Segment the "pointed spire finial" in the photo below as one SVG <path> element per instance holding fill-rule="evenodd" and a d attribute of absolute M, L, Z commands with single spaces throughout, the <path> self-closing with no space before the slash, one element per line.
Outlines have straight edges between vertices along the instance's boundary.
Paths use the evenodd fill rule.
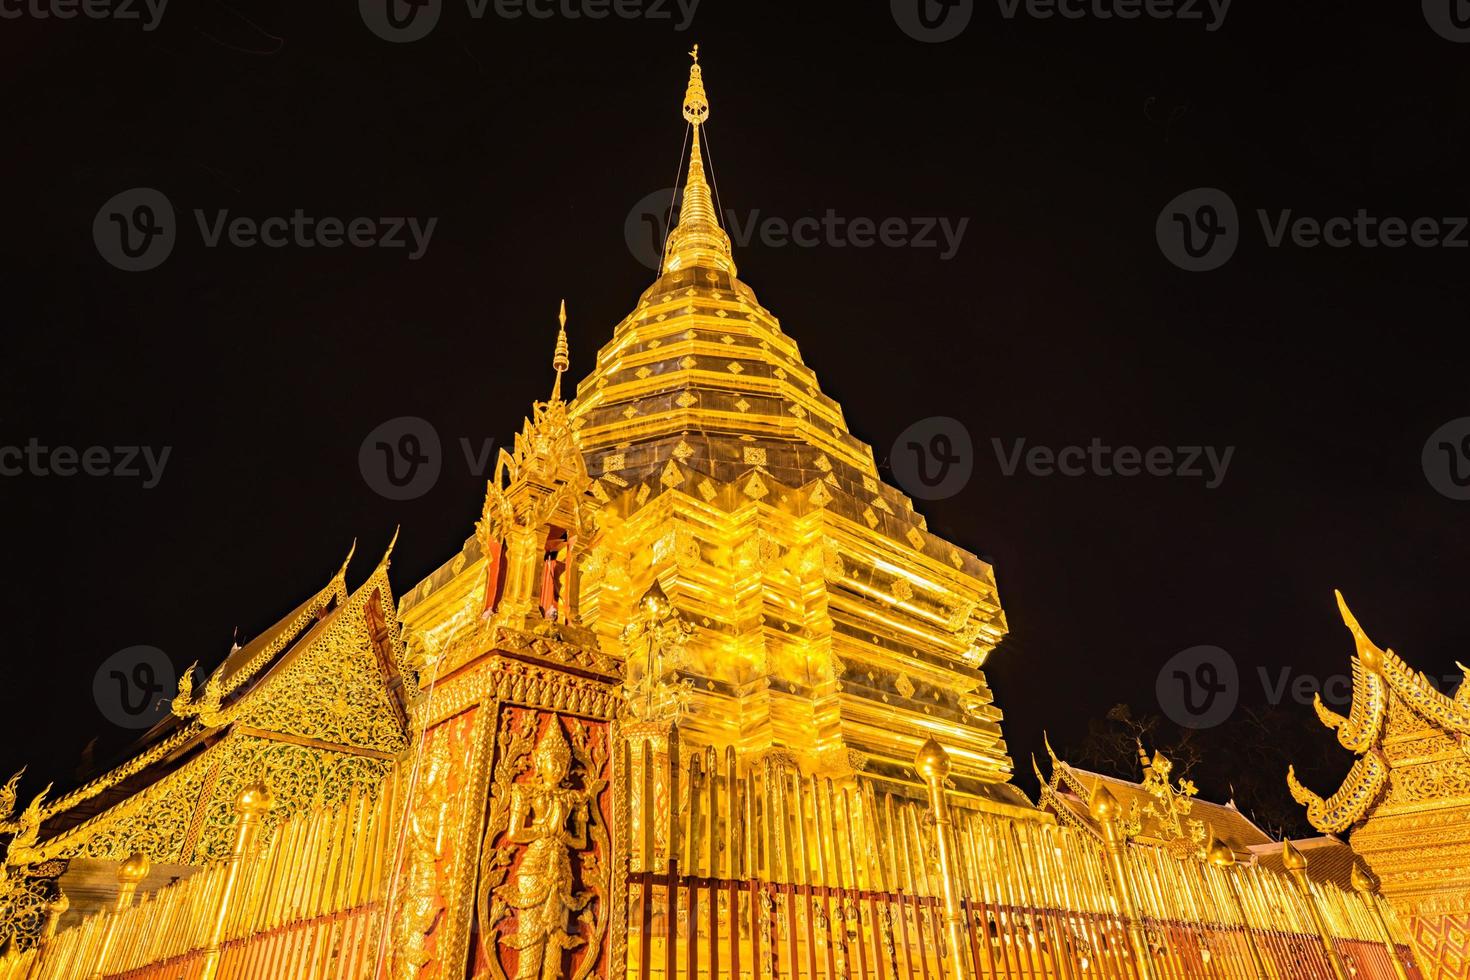
<path fill-rule="evenodd" d="M 690 54 L 693 60 L 691 65 L 688 84 L 682 109 L 684 118 L 697 127 L 708 118 L 709 106 L 702 79 L 702 69 L 698 62 L 698 45 L 696 44 Z"/>
<path fill-rule="evenodd" d="M 567 317 L 565 300 L 562 298 L 558 315 L 559 327 L 553 359 L 553 367 L 556 373 L 551 401 L 556 401 L 560 399 L 560 390 L 562 374 L 569 368 L 569 347 L 565 327 Z"/>
<path fill-rule="evenodd" d="M 689 53 L 693 59 L 682 107 L 682 115 L 692 128 L 689 162 L 678 222 L 667 239 L 661 272 L 666 273 L 695 265 L 721 270 L 733 276 L 736 272 L 729 237 L 723 229 L 706 175 L 702 146 L 701 131 L 709 116 L 710 108 L 703 81 L 697 46 Z"/>

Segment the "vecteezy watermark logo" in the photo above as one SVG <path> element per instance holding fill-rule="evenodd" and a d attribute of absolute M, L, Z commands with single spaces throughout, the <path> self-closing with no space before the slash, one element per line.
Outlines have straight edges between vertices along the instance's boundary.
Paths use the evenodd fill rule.
<path fill-rule="evenodd" d="M 231 216 L 229 209 L 192 210 L 202 244 L 210 250 L 224 245 L 244 249 L 262 246 L 269 248 L 333 249 L 344 245 L 359 248 L 408 249 L 407 260 L 415 261 L 424 256 L 439 218 L 397 217 L 316 217 L 297 207 L 291 214 L 264 217 Z M 176 243 L 176 224 L 172 204 L 164 194 L 151 188 L 135 188 L 112 197 L 94 217 L 93 234 L 100 255 L 111 264 L 126 271 L 143 271 L 155 268 L 167 258 Z"/>
<path fill-rule="evenodd" d="M 1155 232 L 1160 251 L 1171 263 L 1187 271 L 1209 271 L 1220 267 L 1233 256 L 1240 239 L 1240 227 L 1234 202 L 1223 190 L 1202 186 L 1182 193 L 1166 204 L 1156 220 Z"/>
<path fill-rule="evenodd" d="M 120 650 L 105 660 L 94 675 L 93 689 L 95 704 L 109 722 L 126 729 L 145 729 L 151 727 L 169 713 L 169 702 L 177 683 L 172 662 L 164 652 L 153 646 L 139 645 Z"/>
<path fill-rule="evenodd" d="M 1422 8 L 1424 16 L 1431 29 L 1441 37 L 1456 43 L 1470 42 L 1470 4 L 1463 0 L 1422 0 Z"/>
<path fill-rule="evenodd" d="M 935 249 L 941 262 L 954 258 L 959 249 L 970 219 L 928 216 L 847 217 L 830 208 L 821 215 L 808 215 L 790 220 L 754 209 L 741 215 L 732 209 L 724 211 L 724 226 L 734 247 L 744 249 L 755 241 L 768 248 L 798 247 L 865 248 L 869 247 Z M 669 188 L 643 196 L 629 211 L 624 226 L 625 241 L 631 254 L 644 266 L 656 270 L 660 268 L 663 245 L 671 228 L 671 211 L 676 223 L 678 199 Z"/>
<path fill-rule="evenodd" d="M 1470 417 L 1462 417 L 1446 423 L 1437 429 L 1426 442 L 1422 450 L 1421 461 L 1424 473 L 1431 486 L 1442 495 L 1452 500 L 1470 500 Z"/>
<path fill-rule="evenodd" d="M 361 474 L 370 488 L 390 500 L 417 499 L 433 489 L 441 474 L 444 459 L 438 430 L 424 418 L 405 416 L 389 420 L 374 428 L 364 439 L 359 448 L 358 461 Z M 474 441 L 467 436 L 458 439 L 468 471 L 474 476 L 485 477 L 491 468 L 494 440 L 487 437 Z"/>
<path fill-rule="evenodd" d="M 897 481 L 911 497 L 926 500 L 948 499 L 962 491 L 972 476 L 974 465 L 974 450 L 969 431 L 959 420 L 949 417 L 930 417 L 909 425 L 895 440 L 889 458 L 891 469 Z"/>
<path fill-rule="evenodd" d="M 487 13 L 504 20 L 516 20 L 525 17 L 537 20 L 601 20 L 611 17 L 627 20 L 670 21 L 676 31 L 685 31 L 692 23 L 700 0 L 465 0 L 468 16 L 477 21 L 485 18 Z M 372 33 L 387 41 L 401 43 L 421 40 L 436 26 L 442 11 L 442 0 L 359 0 L 359 11 L 364 23 Z"/>
<path fill-rule="evenodd" d="M 1177 653 L 1162 665 L 1156 680 L 1156 696 L 1161 709 L 1170 720 L 1183 727 L 1198 729 L 1212 728 L 1224 722 L 1233 712 L 1239 700 L 1240 688 L 1237 665 L 1228 652 L 1216 646 L 1200 645 Z"/>
<path fill-rule="evenodd" d="M 442 466 L 442 452 L 438 431 L 427 420 L 411 415 L 388 420 L 371 431 L 362 442 L 358 454 L 359 469 L 369 487 L 389 500 L 408 500 L 417 498 L 431 490 L 438 480 Z"/>
<path fill-rule="evenodd" d="M 0 0 L 0 19 L 19 19 L 25 17 L 41 20 L 53 19 L 62 20 L 74 19 L 79 15 L 91 20 L 141 21 L 143 30 L 148 33 L 157 28 L 169 0 Z"/>
<path fill-rule="evenodd" d="M 126 271 L 147 271 L 160 265 L 173 250 L 177 231 L 174 210 L 170 201 L 162 192 L 152 188 L 137 187 L 113 195 L 98 211 L 93 221 L 93 238 L 99 253 L 109 264 Z"/>
<path fill-rule="evenodd" d="M 1089 476 L 1104 477 L 1134 477 L 1142 475 L 1203 480 L 1206 489 L 1216 489 L 1222 484 L 1236 447 L 1192 446 L 1155 446 L 1144 448 L 1128 445 L 1112 446 L 1095 437 L 1086 445 L 1072 445 L 1055 448 L 1039 445 L 1027 446 L 1027 440 L 1019 437 L 1008 445 L 997 437 L 991 440 L 997 463 L 1003 475 L 1013 477 L 1023 466 L 1029 475 L 1039 477 L 1058 475 L 1069 477 Z"/>
<path fill-rule="evenodd" d="M 384 40 L 395 43 L 405 43 L 419 40 L 428 35 L 437 24 L 442 12 L 442 0 L 359 0 L 359 12 L 364 23 L 372 33 Z"/>
<path fill-rule="evenodd" d="M 147 446 L 47 446 L 34 436 L 23 445 L 0 445 L 0 477 L 72 477 L 79 476 L 141 479 L 142 489 L 152 489 L 158 485 L 172 450 L 171 445 L 158 448 Z"/>
<path fill-rule="evenodd" d="M 631 255 L 642 265 L 656 271 L 661 268 L 662 250 L 671 226 L 671 214 L 676 217 L 683 192 L 672 188 L 665 188 L 647 194 L 632 206 L 625 220 L 624 231 L 625 243 Z"/>
<path fill-rule="evenodd" d="M 904 33 L 915 40 L 928 43 L 939 43 L 952 40 L 965 30 L 974 14 L 974 0 L 890 0 L 890 8 L 894 21 Z"/>

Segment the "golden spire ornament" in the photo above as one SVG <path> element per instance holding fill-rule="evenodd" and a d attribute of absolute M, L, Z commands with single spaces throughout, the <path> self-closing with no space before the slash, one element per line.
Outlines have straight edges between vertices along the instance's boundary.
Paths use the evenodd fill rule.
<path fill-rule="evenodd" d="M 569 367 L 569 347 L 565 327 L 567 316 L 564 298 L 561 302 L 558 316 L 559 328 L 553 358 L 553 366 L 555 373 L 555 379 L 551 398 L 551 402 L 560 400 L 560 391 L 562 375 Z"/>
<path fill-rule="evenodd" d="M 666 273 L 694 265 L 701 265 L 736 275 L 729 238 L 722 228 L 706 177 L 701 140 L 701 128 L 708 120 L 710 108 L 698 58 L 698 44 L 689 54 L 693 59 L 681 110 L 683 118 L 692 126 L 691 151 L 678 222 L 667 242 L 662 271 Z"/>

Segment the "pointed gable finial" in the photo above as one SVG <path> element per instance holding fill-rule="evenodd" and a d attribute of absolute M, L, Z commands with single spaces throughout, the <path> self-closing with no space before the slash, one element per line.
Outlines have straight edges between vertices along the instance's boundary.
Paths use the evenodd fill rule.
<path fill-rule="evenodd" d="M 562 298 L 558 315 L 559 327 L 553 358 L 553 366 L 556 376 L 550 401 L 560 401 L 560 391 L 562 375 L 569 367 L 569 347 L 565 327 L 567 317 L 565 300 Z"/>

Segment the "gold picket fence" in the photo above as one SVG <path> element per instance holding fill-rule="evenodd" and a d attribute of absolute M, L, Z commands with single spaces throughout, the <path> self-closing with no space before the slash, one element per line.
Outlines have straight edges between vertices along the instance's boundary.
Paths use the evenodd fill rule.
<path fill-rule="evenodd" d="M 624 971 L 629 980 L 1079 980 L 1420 980 L 1401 928 L 1377 895 L 1356 894 L 1230 862 L 1188 859 L 1043 819 L 1015 819 L 954 804 L 943 787 L 942 750 L 919 767 L 929 783 L 927 800 L 897 795 L 866 776 L 841 782 L 800 774 L 777 757 L 740 769 L 733 750 L 681 753 L 676 729 L 656 739 L 625 739 L 616 758 L 628 814 L 618 836 L 627 846 L 626 929 L 608 976 Z M 388 778 L 375 794 L 299 814 L 262 833 L 268 794 L 262 786 L 243 794 L 234 856 L 132 903 L 132 894 L 147 862 L 125 861 L 118 907 L 90 916 L 32 949 L 0 959 L 0 980 L 210 980 L 216 978 L 359 980 L 380 975 L 389 926 L 384 917 L 399 838 L 394 814 L 396 779 Z"/>
<path fill-rule="evenodd" d="M 629 872 L 627 974 L 637 980 L 955 980 L 1009 978 L 1032 980 L 1194 980 L 1418 980 L 1406 938 L 1380 899 L 1286 878 L 1255 866 L 1177 859 L 1159 848 L 1102 841 L 1080 829 L 936 804 L 926 801 L 899 798 L 865 777 L 842 784 L 799 774 L 777 761 L 740 773 L 732 750 L 695 752 L 682 767 L 676 732 L 623 750 L 632 814 Z"/>
<path fill-rule="evenodd" d="M 148 867 L 139 857 L 128 860 L 118 875 L 123 887 L 117 906 L 91 915 L 73 927 L 47 938 L 36 948 L 0 962 L 0 980 L 78 980 L 82 978 L 117 978 L 121 980 L 200 980 L 208 977 L 333 980 L 354 980 L 372 975 L 382 932 L 386 874 L 398 836 L 393 832 L 394 780 L 389 777 L 372 797 L 354 793 L 343 806 L 302 811 L 261 837 L 258 822 L 270 804 L 264 786 L 245 791 L 239 804 L 240 818 L 234 856 L 131 903 L 132 891 Z"/>

